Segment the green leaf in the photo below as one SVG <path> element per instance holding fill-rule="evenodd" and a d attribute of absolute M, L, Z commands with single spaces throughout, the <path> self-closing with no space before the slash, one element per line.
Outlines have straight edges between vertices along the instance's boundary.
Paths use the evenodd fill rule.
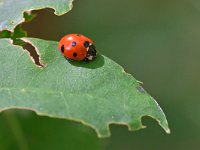
<path fill-rule="evenodd" d="M 5 30 L 1 32 L 0 33 L 0 38 L 10 38 L 11 36 L 11 32 L 6 30 Z"/>
<path fill-rule="evenodd" d="M 27 32 L 22 29 L 21 26 L 22 25 L 18 25 L 14 30 L 14 32 L 12 34 L 11 38 L 14 39 L 22 37 L 26 37 L 27 36 Z"/>
<path fill-rule="evenodd" d="M 72 7 L 72 1 L 74 0 L 1 0 L 0 3 L 0 31 L 5 30 L 13 31 L 16 26 L 23 22 L 24 22 L 23 13 L 25 12 L 29 12 L 33 10 L 36 10 L 48 7 L 54 9 L 55 11 L 54 13 L 57 15 L 61 15 L 67 13 Z"/>
<path fill-rule="evenodd" d="M 85 127 L 77 123 L 69 121 L 58 119 L 53 119 L 51 118 L 38 116 L 34 113 L 30 111 L 14 110 L 8 110 L 0 114 L 0 150 L 58 150 L 99 150 L 103 148 L 101 148 L 99 140 L 91 129 Z"/>
<path fill-rule="evenodd" d="M 32 14 L 31 12 L 24 12 L 24 14 L 25 22 L 29 22 L 33 20 L 36 16 L 36 14 Z"/>
<path fill-rule="evenodd" d="M 21 26 L 22 25 L 18 25 L 14 30 L 14 32 L 9 32 L 11 31 L 5 30 L 0 32 L 0 38 L 10 38 L 15 40 L 17 38 L 26 37 L 27 36 L 27 32 L 22 29 Z"/>
<path fill-rule="evenodd" d="M 8 39 L 0 39 L 0 65 L 0 109 L 3 110 L 10 108 L 16 108 L 29 109 L 34 111 L 38 114 L 58 118 L 63 118 L 80 122 L 93 128 L 97 133 L 99 137 L 105 137 L 110 135 L 109 126 L 111 123 L 127 125 L 130 130 L 137 130 L 144 127 L 141 122 L 141 118 L 144 116 L 149 116 L 157 120 L 167 133 L 170 132 L 166 118 L 162 110 L 156 102 L 140 85 L 137 80 L 123 70 L 123 68 L 105 56 L 99 55 L 93 62 L 76 62 L 76 61 L 69 63 L 61 54 L 57 49 L 57 42 L 43 40 L 31 38 L 25 39 L 34 45 L 40 56 L 41 62 L 46 66 L 43 68 L 36 66 L 31 60 L 27 51 L 25 51 L 19 46 L 12 45 Z"/>
<path fill-rule="evenodd" d="M 18 45 L 24 45 L 24 42 L 20 39 L 19 38 L 25 37 L 27 36 L 27 32 L 22 29 L 21 26 L 22 25 L 18 25 L 14 30 L 14 32 L 12 32 L 5 30 L 0 32 L 0 38 L 11 38 L 13 40 L 13 44 Z"/>

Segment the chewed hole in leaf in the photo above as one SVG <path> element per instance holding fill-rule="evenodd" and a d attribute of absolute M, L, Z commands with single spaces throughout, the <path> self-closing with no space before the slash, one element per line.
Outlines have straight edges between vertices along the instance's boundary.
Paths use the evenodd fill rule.
<path fill-rule="evenodd" d="M 54 15 L 55 11 L 55 10 L 51 8 L 45 8 L 44 10 L 50 13 L 53 13 Z"/>
<path fill-rule="evenodd" d="M 44 66 L 40 61 L 40 57 L 38 53 L 37 52 L 37 51 L 33 45 L 25 41 L 22 41 L 25 43 L 22 45 L 23 49 L 27 50 L 30 54 L 30 55 L 33 59 L 35 64 L 40 67 L 44 67 Z"/>
<path fill-rule="evenodd" d="M 36 49 L 32 44 L 27 41 L 20 39 L 17 38 L 17 39 L 12 40 L 12 44 L 15 45 L 21 46 L 23 49 L 29 52 L 30 56 L 35 64 L 40 67 L 44 67 L 44 66 L 40 61 L 40 57 Z"/>
<path fill-rule="evenodd" d="M 31 11 L 31 14 L 35 14 L 36 18 L 35 16 L 33 20 L 27 22 L 27 21 L 22 24 L 23 29 L 24 29 L 28 32 L 28 36 L 31 37 L 35 37 L 43 39 L 58 41 L 60 37 L 55 36 L 56 31 L 55 30 L 55 29 L 51 27 L 53 26 L 49 26 L 49 24 L 53 24 L 58 21 L 63 17 L 59 17 L 53 13 L 54 9 L 47 8 L 45 9 L 35 10 Z M 33 30 L 33 28 L 39 31 L 41 32 L 35 32 L 35 30 Z M 66 31 L 62 31 L 65 32 L 61 34 L 64 34 L 68 32 Z M 47 20 L 42 19 L 44 18 L 48 19 Z M 48 36 L 46 36 L 46 33 L 48 33 Z M 52 19 L 49 20 L 49 18 L 50 18 Z M 50 31 L 52 32 L 49 32 Z"/>

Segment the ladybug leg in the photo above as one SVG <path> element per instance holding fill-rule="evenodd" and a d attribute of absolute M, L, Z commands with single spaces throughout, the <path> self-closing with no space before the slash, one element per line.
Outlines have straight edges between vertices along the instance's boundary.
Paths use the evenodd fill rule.
<path fill-rule="evenodd" d="M 89 60 L 87 57 L 83 60 L 86 62 L 90 61 Z"/>

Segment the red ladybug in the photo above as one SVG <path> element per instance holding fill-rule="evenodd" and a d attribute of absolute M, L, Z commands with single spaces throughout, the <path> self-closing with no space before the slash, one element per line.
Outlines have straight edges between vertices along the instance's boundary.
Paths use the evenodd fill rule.
<path fill-rule="evenodd" d="M 96 56 L 96 50 L 92 40 L 88 38 L 83 35 L 79 34 L 69 34 L 65 36 L 59 41 L 58 48 L 60 51 L 67 59 L 72 60 L 79 60 L 77 61 L 84 60 L 93 60 Z"/>

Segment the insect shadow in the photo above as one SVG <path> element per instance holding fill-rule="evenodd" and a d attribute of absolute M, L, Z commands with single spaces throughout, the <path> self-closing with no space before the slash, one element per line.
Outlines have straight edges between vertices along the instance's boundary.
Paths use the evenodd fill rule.
<path fill-rule="evenodd" d="M 86 61 L 69 61 L 69 63 L 73 65 L 78 67 L 82 67 L 90 69 L 94 69 L 99 68 L 103 66 L 105 62 L 104 61 L 104 57 L 101 55 L 97 54 L 96 58 L 94 60 L 88 61 L 90 60 Z"/>

